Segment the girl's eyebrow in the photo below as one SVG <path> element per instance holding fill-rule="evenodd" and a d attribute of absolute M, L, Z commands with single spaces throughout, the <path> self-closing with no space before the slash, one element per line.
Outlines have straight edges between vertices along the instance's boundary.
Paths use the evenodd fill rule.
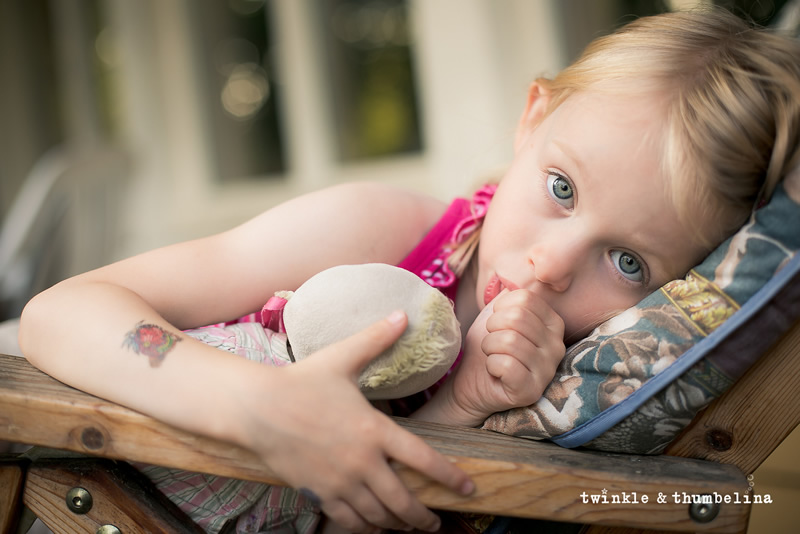
<path fill-rule="evenodd" d="M 582 161 L 570 145 L 565 141 L 555 138 L 551 142 L 573 165 L 581 177 L 585 176 L 585 168 Z"/>

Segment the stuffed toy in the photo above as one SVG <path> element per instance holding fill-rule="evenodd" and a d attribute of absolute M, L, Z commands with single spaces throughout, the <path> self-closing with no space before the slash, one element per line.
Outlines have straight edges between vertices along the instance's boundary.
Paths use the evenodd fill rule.
<path fill-rule="evenodd" d="M 408 318 L 408 329 L 391 347 L 381 354 L 364 369 L 358 381 L 360 388 L 367 398 L 374 400 L 404 397 L 428 388 L 444 376 L 458 356 L 461 344 L 461 330 L 450 300 L 409 271 L 390 265 L 373 263 L 369 264 L 337 266 L 318 273 L 293 292 L 281 292 L 280 297 L 286 299 L 282 318 L 292 356 L 297 362 L 329 345 L 356 333 L 398 309 L 404 310 Z"/>

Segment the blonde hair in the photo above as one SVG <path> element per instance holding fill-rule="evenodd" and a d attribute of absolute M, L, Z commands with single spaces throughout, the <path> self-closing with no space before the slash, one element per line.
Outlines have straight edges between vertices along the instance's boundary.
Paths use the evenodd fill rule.
<path fill-rule="evenodd" d="M 551 80 L 536 80 L 550 90 L 551 100 L 546 115 L 550 113 L 571 95 L 580 91 L 604 91 L 623 96 L 656 91 L 664 96 L 666 139 L 662 164 L 665 175 L 671 177 L 667 185 L 681 221 L 700 243 L 710 250 L 742 225 L 758 202 L 768 199 L 779 181 L 800 163 L 800 42 L 752 26 L 724 9 L 713 9 L 668 13 L 635 20 L 611 34 L 594 40 L 576 61 Z M 477 245 L 477 234 L 474 241 L 456 248 L 449 266 L 458 274 L 463 273 Z M 712 222 L 703 228 L 698 221 Z"/>
<path fill-rule="evenodd" d="M 549 112 L 578 90 L 611 91 L 615 94 L 657 91 L 664 96 L 667 139 L 662 162 L 674 203 L 685 226 L 696 229 L 698 241 L 710 248 L 739 228 L 759 201 L 768 199 L 779 181 L 800 163 L 800 42 L 754 27 L 722 8 L 701 11 L 677 12 L 638 19 L 610 35 L 597 39 L 588 46 L 580 58 L 550 81 L 542 81 L 553 92 Z M 698 221 L 713 222 L 708 228 L 698 228 Z"/>

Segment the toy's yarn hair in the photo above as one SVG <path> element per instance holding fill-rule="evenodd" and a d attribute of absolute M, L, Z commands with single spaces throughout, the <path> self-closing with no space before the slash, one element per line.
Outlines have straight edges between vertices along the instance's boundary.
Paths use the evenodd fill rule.
<path fill-rule="evenodd" d="M 542 80 L 552 91 L 551 110 L 577 91 L 604 91 L 620 95 L 656 92 L 663 97 L 664 110 L 654 110 L 655 115 L 664 117 L 667 134 L 662 163 L 673 200 L 686 227 L 694 229 L 700 242 L 711 248 L 742 225 L 758 201 L 768 199 L 778 182 L 800 163 L 800 42 L 754 27 L 722 8 L 698 11 L 668 13 L 635 20 L 612 34 L 597 39 L 588 46 L 580 58 L 550 81 Z M 710 221 L 709 228 L 700 228 L 697 221 Z"/>

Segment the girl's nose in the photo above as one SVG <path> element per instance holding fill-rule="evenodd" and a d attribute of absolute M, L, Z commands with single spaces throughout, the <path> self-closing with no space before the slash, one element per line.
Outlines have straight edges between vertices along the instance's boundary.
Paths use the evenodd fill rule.
<path fill-rule="evenodd" d="M 548 286 L 555 292 L 564 292 L 570 287 L 582 259 L 586 258 L 585 250 L 579 243 L 558 239 L 550 239 L 534 248 L 528 259 L 534 271 L 535 279 L 539 282 Z"/>

